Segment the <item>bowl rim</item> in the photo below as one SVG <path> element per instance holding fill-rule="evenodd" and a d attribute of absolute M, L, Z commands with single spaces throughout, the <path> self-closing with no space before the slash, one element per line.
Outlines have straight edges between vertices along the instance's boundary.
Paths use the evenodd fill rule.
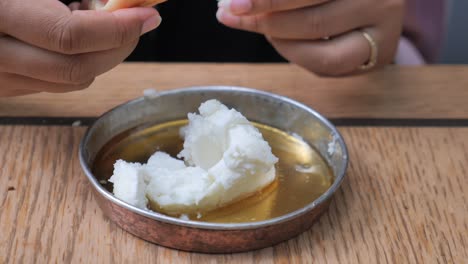
<path fill-rule="evenodd" d="M 186 220 L 169 216 L 156 212 L 135 207 L 121 200 L 116 197 L 102 186 L 92 172 L 89 164 L 85 161 L 84 152 L 85 145 L 88 141 L 91 134 L 96 128 L 97 123 L 119 109 L 128 105 L 135 104 L 148 99 L 143 96 L 127 101 L 112 108 L 101 115 L 87 129 L 79 145 L 79 160 L 82 168 L 88 180 L 96 191 L 107 200 L 114 204 L 132 212 L 151 219 L 169 224 L 199 229 L 220 230 L 235 230 L 258 229 L 292 220 L 311 211 L 331 198 L 343 182 L 349 165 L 349 159 L 348 150 L 344 139 L 336 127 L 326 118 L 312 108 L 288 97 L 270 92 L 249 88 L 237 86 L 227 86 L 219 85 L 217 86 L 193 86 L 174 89 L 159 92 L 153 97 L 157 98 L 181 93 L 226 92 L 240 92 L 246 94 L 253 94 L 272 98 L 293 105 L 306 111 L 311 114 L 330 129 L 335 138 L 336 142 L 341 145 L 345 162 L 343 172 L 339 175 L 335 175 L 335 180 L 331 186 L 325 192 L 312 202 L 301 208 L 287 214 L 266 220 L 253 222 L 241 223 L 215 223 L 190 220 Z"/>

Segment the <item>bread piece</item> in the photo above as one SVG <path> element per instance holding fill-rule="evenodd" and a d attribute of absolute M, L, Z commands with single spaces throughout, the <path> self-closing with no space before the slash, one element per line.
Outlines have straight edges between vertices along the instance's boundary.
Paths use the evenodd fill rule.
<path fill-rule="evenodd" d="M 102 0 L 91 0 L 90 3 L 90 9 L 102 10 L 113 11 L 120 9 L 135 7 L 150 7 L 156 5 L 165 1 L 166 0 L 108 0 L 110 1 Z"/>

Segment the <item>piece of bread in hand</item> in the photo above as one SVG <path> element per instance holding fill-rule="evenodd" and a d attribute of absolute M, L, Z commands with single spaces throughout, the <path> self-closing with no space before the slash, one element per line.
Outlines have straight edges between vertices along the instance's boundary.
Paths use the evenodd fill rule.
<path fill-rule="evenodd" d="M 135 7 L 150 7 L 163 2 L 167 0 L 91 0 L 90 3 L 90 9 L 101 10 L 114 11 L 120 9 Z"/>

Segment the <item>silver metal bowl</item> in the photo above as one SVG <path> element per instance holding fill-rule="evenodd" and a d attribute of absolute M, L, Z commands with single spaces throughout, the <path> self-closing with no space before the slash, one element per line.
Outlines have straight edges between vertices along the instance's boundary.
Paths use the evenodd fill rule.
<path fill-rule="evenodd" d="M 214 87 L 194 87 L 163 92 L 131 101 L 115 108 L 101 116 L 88 130 L 82 140 L 79 153 L 81 165 L 95 193 L 96 199 L 104 214 L 123 229 L 145 240 L 164 246 L 181 250 L 208 253 L 233 253 L 268 247 L 296 236 L 310 228 L 319 215 L 327 209 L 333 195 L 339 187 L 344 178 L 348 163 L 347 149 L 344 140 L 337 130 L 328 120 L 312 109 L 302 104 L 282 96 L 261 91 L 236 87 L 212 86 Z M 221 224 L 184 220 L 137 208 L 118 199 L 101 185 L 91 170 L 96 155 L 106 143 L 119 134 L 133 128 L 147 124 L 154 124 L 186 118 L 188 112 L 196 112 L 199 105 L 209 99 L 217 99 L 230 107 L 234 107 L 250 120 L 299 135 L 308 143 L 317 149 L 326 160 L 332 169 L 335 177 L 331 187 L 316 200 L 304 207 L 291 213 L 264 221 L 234 224 Z"/>

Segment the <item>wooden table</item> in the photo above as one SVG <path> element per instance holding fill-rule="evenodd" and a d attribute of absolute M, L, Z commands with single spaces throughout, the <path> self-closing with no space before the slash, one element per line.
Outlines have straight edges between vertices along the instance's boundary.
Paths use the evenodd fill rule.
<path fill-rule="evenodd" d="M 250 263 L 466 263 L 468 256 L 468 66 L 438 66 L 418 68 L 393 67 L 368 75 L 342 79 L 320 79 L 296 67 L 287 65 L 203 64 L 125 64 L 102 76 L 88 90 L 67 94 L 44 94 L 0 100 L 0 263 L 68 263 L 72 262 L 99 263 L 221 263 L 225 262 Z M 349 147 L 351 159 L 347 177 L 328 211 L 311 230 L 294 239 L 270 248 L 241 254 L 215 255 L 195 254 L 168 249 L 145 242 L 125 232 L 104 218 L 93 197 L 77 158 L 78 146 L 87 124 L 100 114 L 114 106 L 141 95 L 144 89 L 151 88 L 162 90 L 188 86 L 217 84 L 243 86 L 266 90 L 291 97 L 315 108 L 337 124 Z M 71 126 L 74 121 L 81 121 L 82 126 Z"/>

